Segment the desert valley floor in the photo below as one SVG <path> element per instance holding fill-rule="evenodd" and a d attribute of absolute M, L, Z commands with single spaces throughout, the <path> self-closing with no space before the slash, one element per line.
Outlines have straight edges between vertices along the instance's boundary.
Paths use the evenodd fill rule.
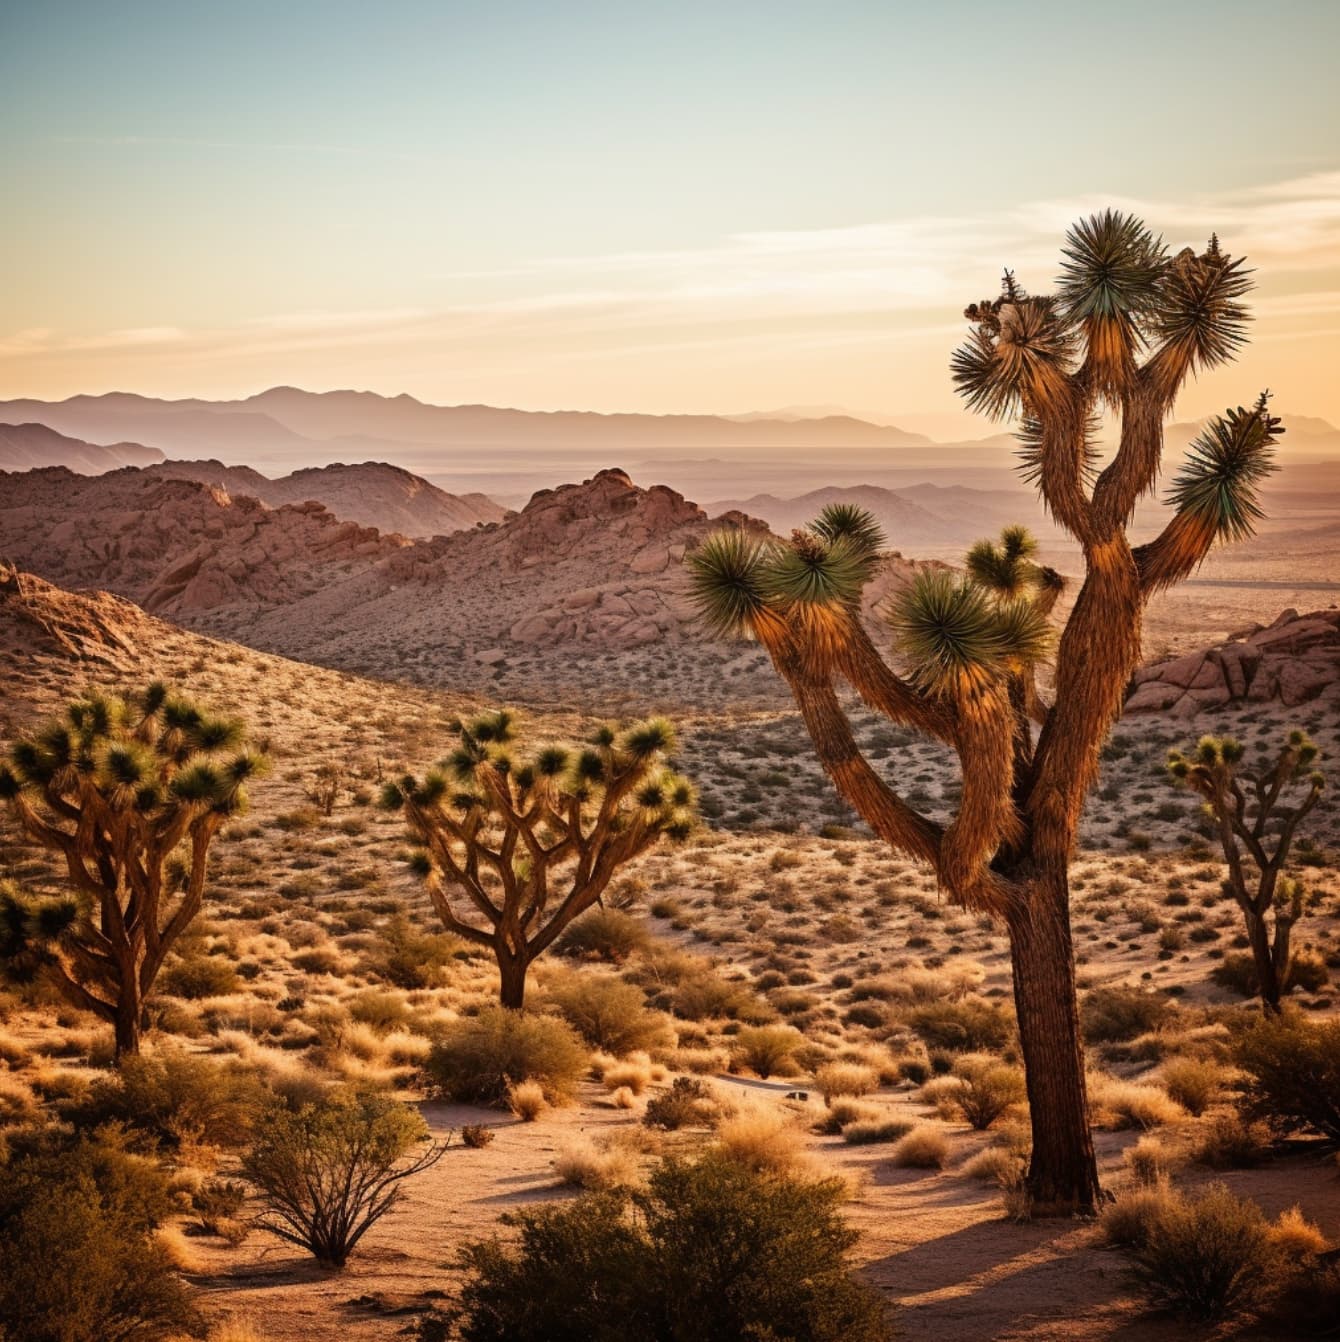
<path fill-rule="evenodd" d="M 974 1005 L 986 1036 L 976 1047 L 1010 1047 L 994 1032 L 1010 987 L 1005 939 L 990 921 L 944 904 L 927 875 L 868 837 L 839 804 L 757 650 L 689 647 L 664 678 L 665 653 L 611 653 L 599 673 L 622 690 L 616 710 L 674 708 L 681 731 L 678 765 L 700 785 L 705 823 L 682 847 L 655 850 L 620 890 L 629 944 L 616 964 L 552 955 L 536 965 L 531 1000 L 539 1003 L 576 975 L 623 975 L 673 1014 L 672 1031 L 652 1056 L 614 1063 L 569 1106 L 547 1109 L 535 1123 L 427 1098 L 416 1072 L 438 1027 L 493 998 L 493 964 L 447 936 L 427 942 L 434 971 L 415 983 L 397 976 L 387 948 L 438 932 L 417 882 L 405 871 L 402 822 L 371 804 L 378 778 L 428 764 L 443 752 L 449 719 L 498 700 L 495 664 L 447 660 L 408 675 L 373 678 L 299 662 L 173 626 L 105 593 L 70 594 L 29 576 L 12 583 L 0 608 L 0 736 L 15 736 L 91 683 L 130 689 L 162 676 L 247 719 L 269 741 L 276 767 L 217 847 L 208 910 L 184 955 L 218 972 L 165 998 L 163 1023 L 183 1048 L 245 1059 L 266 1075 L 375 1081 L 418 1103 L 438 1137 L 469 1122 L 491 1126 L 497 1139 L 477 1150 L 457 1144 L 419 1177 L 342 1273 L 332 1275 L 261 1230 L 235 1241 L 197 1233 L 184 1213 L 177 1242 L 184 1271 L 216 1315 L 250 1321 L 265 1339 L 394 1339 L 451 1293 L 456 1250 L 511 1208 L 574 1194 L 558 1171 L 579 1157 L 633 1161 L 706 1141 L 703 1131 L 652 1132 L 639 1123 L 642 1106 L 678 1072 L 709 1077 L 722 1105 L 783 1128 L 795 1159 L 846 1177 L 863 1270 L 897 1305 L 898 1329 L 906 1339 L 1175 1339 L 1183 1326 L 1148 1312 L 1093 1224 L 1011 1221 L 996 1178 L 1019 1134 L 1013 1123 L 977 1133 L 900 1071 L 900 1062 L 927 1052 L 914 1027 L 921 1009 L 941 1001 Z M 1264 747 L 1301 722 L 1331 759 L 1340 745 L 1340 701 L 1333 686 L 1301 706 L 1237 702 L 1199 713 L 1128 715 L 1108 746 L 1073 875 L 1080 982 L 1084 994 L 1118 985 L 1158 989 L 1159 1018 L 1092 1047 L 1093 1091 L 1103 1177 L 1117 1190 L 1130 1180 L 1129 1151 L 1143 1143 L 1190 1184 L 1220 1177 L 1274 1215 L 1295 1205 L 1333 1241 L 1340 1239 L 1340 1171 L 1303 1146 L 1259 1167 L 1216 1172 L 1188 1164 L 1223 1102 L 1194 1117 L 1157 1084 L 1166 1059 L 1214 1054 L 1228 1014 L 1250 1009 L 1209 977 L 1240 931 L 1193 801 L 1164 777 L 1166 750 L 1213 729 Z M 13 1002 L 3 1031 L 0 1102 L 18 1122 L 45 1098 L 71 1093 L 107 1056 L 104 1033 L 76 1011 Z M 886 1146 L 826 1134 L 810 1074 L 825 1059 L 873 1067 L 880 1083 L 859 1105 L 864 1123 L 935 1128 L 947 1139 L 940 1168 L 897 1167 Z M 872 720 L 862 725 L 863 746 L 915 801 L 932 809 L 952 802 L 958 781 L 936 748 Z M 1307 877 L 1318 898 L 1299 935 L 1335 967 L 1340 940 L 1339 824 L 1331 806 L 1312 825 Z M 765 1020 L 796 1027 L 805 1045 L 765 1081 L 731 1061 L 740 1031 Z M 595 723 L 587 698 L 565 712 L 508 695 L 541 734 L 570 735 Z M 22 879 L 45 880 L 43 861 L 6 829 L 0 859 Z M 320 765 L 335 765 L 344 784 L 328 817 L 306 795 Z M 182 1151 L 181 1188 L 213 1171 L 216 1153 Z M 1321 985 L 1301 997 L 1308 1011 L 1335 1012 L 1335 988 Z M 1202 629 L 1240 620 L 1238 607 L 1198 613 Z M 538 679 L 543 656 L 527 652 L 519 663 Z M 736 708 L 711 688 L 725 679 Z"/>

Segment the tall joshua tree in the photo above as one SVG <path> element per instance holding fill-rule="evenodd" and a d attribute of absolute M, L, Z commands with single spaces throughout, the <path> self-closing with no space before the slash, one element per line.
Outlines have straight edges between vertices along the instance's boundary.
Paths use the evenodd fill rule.
<path fill-rule="evenodd" d="M 966 577 L 923 573 L 897 603 L 891 622 L 906 668 L 900 674 L 880 655 L 860 619 L 860 599 L 881 541 L 870 517 L 850 509 L 829 510 L 784 545 L 731 532 L 709 539 L 691 558 L 699 609 L 717 630 L 756 636 L 793 693 L 821 761 L 843 798 L 892 846 L 931 865 L 950 899 L 997 915 L 1009 931 L 1017 1015 L 1027 1075 L 1033 1140 L 1027 1187 L 1039 1214 L 1089 1210 L 1100 1194 L 1087 1114 L 1069 915 L 1068 871 L 1084 800 L 1140 650 L 1142 611 L 1150 596 L 1194 571 L 1217 539 L 1245 537 L 1259 515 L 1254 486 L 1267 472 L 1278 425 L 1262 399 L 1214 421 L 1194 443 L 1168 494 L 1173 516 L 1155 541 L 1133 547 L 1125 531 L 1137 501 L 1156 486 L 1163 450 L 1163 425 L 1186 376 L 1229 360 L 1243 340 L 1248 274 L 1212 240 L 1201 255 L 1187 248 L 1173 257 L 1138 219 L 1110 212 L 1079 222 L 1067 235 L 1054 294 L 1029 296 L 1007 271 L 1000 296 L 967 308 L 971 331 L 952 361 L 953 381 L 970 406 L 997 419 L 1017 421 L 1022 472 L 1083 550 L 1084 579 L 1055 648 L 1055 690 L 1049 704 L 1033 688 L 1033 669 L 1048 652 L 1047 617 L 1060 581 L 1028 559 L 1028 542 L 1017 531 L 972 551 Z M 861 754 L 837 691 L 844 680 L 870 708 L 943 742 L 959 756 L 964 783 L 958 812 L 946 826 L 914 810 Z M 1120 416 L 1120 441 L 1101 471 L 1095 436 L 1103 410 Z"/>
<path fill-rule="evenodd" d="M 26 836 L 54 853 L 63 866 L 68 893 L 51 897 L 28 894 L 9 884 L 0 890 L 0 957 L 12 972 L 45 976 L 72 1003 L 114 1024 L 116 1056 L 138 1053 L 145 1006 L 167 954 L 199 912 L 204 898 L 210 845 L 224 823 L 246 805 L 245 782 L 263 766 L 263 756 L 245 748 L 242 724 L 216 716 L 155 682 L 136 700 L 97 695 L 71 703 L 65 715 L 14 745 L 8 766 L 0 766 L 0 793 Z"/>
<path fill-rule="evenodd" d="M 1292 960 L 1291 939 L 1293 926 L 1306 911 L 1309 897 L 1299 880 L 1284 874 L 1298 827 L 1320 800 L 1325 786 L 1325 776 L 1314 767 L 1320 752 L 1304 731 L 1294 729 L 1288 735 L 1272 764 L 1255 772 L 1243 767 L 1244 748 L 1233 738 L 1204 736 L 1192 752 L 1170 751 L 1168 769 L 1173 780 L 1200 795 L 1217 831 L 1229 874 L 1224 886 L 1243 912 L 1263 1009 L 1267 1015 L 1280 1014 L 1282 994 L 1288 990 Z"/>
<path fill-rule="evenodd" d="M 457 726 L 459 743 L 444 764 L 421 779 L 408 775 L 384 788 L 382 802 L 387 809 L 402 810 L 418 849 L 411 858 L 439 917 L 450 931 L 493 952 L 499 967 L 501 1005 L 522 1008 L 529 965 L 579 916 L 598 901 L 616 872 L 664 838 L 683 839 L 692 829 L 694 798 L 692 786 L 665 766 L 665 758 L 674 748 L 674 730 L 665 719 L 649 719 L 622 732 L 603 726 L 585 747 L 543 746 L 525 761 L 514 758 L 515 724 L 509 711 L 501 710 Z"/>

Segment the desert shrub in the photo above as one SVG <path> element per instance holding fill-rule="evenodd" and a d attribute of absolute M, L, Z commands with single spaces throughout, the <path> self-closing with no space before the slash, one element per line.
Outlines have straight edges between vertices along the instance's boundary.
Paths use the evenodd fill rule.
<path fill-rule="evenodd" d="M 663 1008 L 681 1019 L 697 1021 L 721 1016 L 753 1025 L 776 1020 L 776 1014 L 770 1006 L 744 985 L 724 978 L 709 961 L 668 945 L 654 944 L 625 971 L 625 975 L 643 987 L 649 995 L 651 1005 Z"/>
<path fill-rule="evenodd" d="M 1145 1129 L 1176 1121 L 1185 1116 L 1185 1111 L 1160 1088 L 1152 1084 L 1125 1080 L 1099 1073 L 1090 1073 L 1088 1079 L 1091 1120 L 1095 1126 L 1105 1130 L 1118 1131 L 1134 1128 Z"/>
<path fill-rule="evenodd" d="M 1170 1008 L 1167 998 L 1135 988 L 1107 987 L 1090 990 L 1081 1003 L 1081 1024 L 1084 1037 L 1090 1043 L 1109 1043 L 1126 1041 L 1159 1028 L 1166 1020 Z"/>
<path fill-rule="evenodd" d="M 945 1134 L 938 1128 L 928 1123 L 914 1128 L 899 1140 L 891 1152 L 891 1161 L 899 1167 L 942 1169 L 949 1155 L 949 1145 Z"/>
<path fill-rule="evenodd" d="M 761 1026 L 742 1030 L 735 1040 L 734 1061 L 764 1079 L 777 1075 L 796 1075 L 799 1069 L 794 1056 L 804 1042 L 804 1037 L 794 1028 L 787 1026 Z"/>
<path fill-rule="evenodd" d="M 561 1014 L 591 1045 L 617 1055 L 665 1046 L 673 1042 L 673 1032 L 663 1014 L 648 1009 L 642 991 L 633 985 L 616 978 L 594 975 L 576 974 L 549 992 L 550 999 Z"/>
<path fill-rule="evenodd" d="M 843 1188 L 836 1179 L 818 1183 L 757 1173 L 731 1160 L 709 1155 L 696 1162 L 664 1161 L 653 1171 L 645 1191 L 586 1194 L 572 1202 L 513 1213 L 503 1219 L 519 1231 L 515 1245 L 493 1240 L 468 1244 L 462 1256 L 469 1275 L 461 1291 L 463 1342 L 656 1342 L 691 1337 L 697 1342 L 736 1342 L 744 1338 L 803 1338 L 811 1342 L 878 1342 L 888 1338 L 885 1307 L 875 1292 L 852 1275 L 846 1258 L 855 1239 L 837 1211 Z"/>
<path fill-rule="evenodd" d="M 1239 1113 L 1220 1114 L 1204 1127 L 1192 1150 L 1192 1156 L 1197 1162 L 1216 1169 L 1232 1169 L 1249 1168 L 1260 1164 L 1268 1157 L 1272 1137 L 1268 1127 L 1260 1121 L 1245 1121 Z"/>
<path fill-rule="evenodd" d="M 1235 1196 L 1224 1185 L 1213 1185 L 1194 1197 L 1171 1197 L 1148 1219 L 1143 1240 L 1131 1246 L 1134 1274 L 1153 1301 L 1189 1318 L 1211 1323 L 1253 1306 L 1275 1284 L 1281 1265 L 1281 1253 L 1272 1241 L 1268 1223 L 1257 1204 Z"/>
<path fill-rule="evenodd" d="M 370 989 L 357 994 L 346 1003 L 350 1018 L 359 1023 L 367 1025 L 381 1033 L 387 1033 L 406 1027 L 413 1019 L 412 1013 L 403 998 L 394 993 L 375 989 Z"/>
<path fill-rule="evenodd" d="M 1158 1179 L 1148 1184 L 1139 1184 L 1122 1192 L 1102 1208 L 1098 1222 L 1100 1231 L 1107 1242 L 1117 1247 L 1132 1248 L 1145 1244 L 1151 1224 L 1170 1204 L 1176 1197 L 1166 1179 Z"/>
<path fill-rule="evenodd" d="M 481 1149 L 492 1143 L 495 1138 L 495 1133 L 491 1128 L 480 1124 L 467 1124 L 460 1129 L 461 1142 L 467 1147 L 475 1149 Z"/>
<path fill-rule="evenodd" d="M 622 963 L 634 954 L 647 948 L 651 940 L 650 934 L 641 920 L 614 908 L 595 907 L 572 923 L 558 940 L 555 950 L 564 955 Z"/>
<path fill-rule="evenodd" d="M 964 1051 L 997 1051 L 1009 1043 L 1013 1030 L 1013 1021 L 1009 1013 L 998 1005 L 974 997 L 956 1001 L 939 1001 L 922 1006 L 911 1012 L 907 1019 L 909 1025 L 922 1039 L 928 1047 Z"/>
<path fill-rule="evenodd" d="M 203 1144 L 222 1147 L 241 1146 L 249 1139 L 254 1123 L 268 1096 L 256 1075 L 241 1064 L 173 1049 L 164 1049 L 152 1055 L 133 1055 L 123 1058 L 118 1074 L 99 1079 L 68 1113 L 81 1127 L 92 1127 L 108 1120 L 121 1122 L 172 1148 Z"/>
<path fill-rule="evenodd" d="M 966 1121 L 976 1130 L 985 1130 L 1012 1107 L 1024 1101 L 1026 1095 L 1023 1075 L 1017 1068 L 1000 1065 L 971 1068 L 963 1078 L 963 1085 L 953 1096 L 953 1101 Z"/>
<path fill-rule="evenodd" d="M 424 1069 L 435 1089 L 451 1099 L 495 1105 L 506 1104 L 510 1087 L 532 1079 L 539 1085 L 546 1099 L 556 1104 L 570 1099 L 587 1067 L 588 1052 L 579 1035 L 568 1023 L 555 1017 L 491 1006 L 474 1017 L 455 1022 L 434 1045 Z"/>
<path fill-rule="evenodd" d="M 814 1074 L 815 1085 L 826 1102 L 831 1104 L 834 1099 L 841 1096 L 860 1097 L 874 1092 L 879 1087 L 879 1073 L 873 1068 L 859 1063 L 833 1062 L 820 1067 Z"/>
<path fill-rule="evenodd" d="M 1247 1115 L 1264 1121 L 1277 1131 L 1311 1130 L 1334 1142 L 1340 1142 L 1340 1021 L 1312 1021 L 1291 1013 L 1262 1019 L 1238 1039 L 1233 1057 L 1244 1074 L 1243 1091 L 1244 1107 Z"/>
<path fill-rule="evenodd" d="M 1200 1116 L 1222 1093 L 1225 1083 L 1225 1070 L 1221 1064 L 1212 1060 L 1188 1057 L 1174 1057 L 1165 1061 L 1159 1069 L 1158 1080 L 1167 1094 L 1194 1116 Z"/>
<path fill-rule="evenodd" d="M 881 1119 L 867 1121 L 859 1120 L 845 1125 L 840 1131 L 845 1143 L 853 1145 L 863 1145 L 897 1141 L 911 1131 L 913 1125 L 910 1121 L 901 1119 Z"/>
<path fill-rule="evenodd" d="M 1260 994 L 1260 984 L 1254 957 L 1250 952 L 1229 952 L 1211 971 L 1210 977 L 1217 984 L 1245 998 L 1253 998 Z M 1286 993 L 1295 988 L 1308 992 L 1317 992 L 1329 982 L 1329 973 L 1325 960 L 1314 952 L 1300 950 L 1292 956 L 1281 983 L 1281 991 Z"/>
<path fill-rule="evenodd" d="M 381 932 L 377 958 L 372 968 L 388 983 L 404 989 L 415 989 L 439 986 L 449 978 L 452 966 L 462 958 L 479 952 L 463 940 L 448 933 L 424 933 L 415 928 L 403 914 L 390 919 Z"/>
<path fill-rule="evenodd" d="M 78 1342 L 82 1339 L 118 1339 L 122 1342 L 159 1342 L 163 1339 L 204 1335 L 203 1324 L 154 1231 L 169 1210 L 166 1181 L 151 1161 L 130 1154 L 115 1136 L 107 1132 L 72 1144 L 44 1143 L 0 1168 L 0 1320 L 14 1342 Z"/>
<path fill-rule="evenodd" d="M 235 1221 L 245 1202 L 246 1190 L 242 1184 L 229 1180 L 212 1179 L 205 1182 L 191 1194 L 191 1208 L 197 1215 L 200 1228 L 207 1234 L 220 1234 Z"/>
<path fill-rule="evenodd" d="M 711 1123 L 716 1117 L 717 1107 L 711 1091 L 707 1084 L 696 1076 L 681 1076 L 676 1078 L 668 1090 L 654 1097 L 648 1102 L 643 1115 L 643 1122 L 648 1126 L 671 1130 Z"/>
<path fill-rule="evenodd" d="M 342 1090 L 295 1111 L 275 1108 L 259 1127 L 257 1140 L 243 1161 L 244 1174 L 257 1186 L 267 1211 L 257 1224 L 288 1242 L 309 1250 L 321 1264 L 341 1268 L 364 1234 L 398 1201 L 401 1181 L 434 1163 L 446 1148 L 446 1143 L 434 1144 L 416 1158 L 402 1164 L 409 1151 L 428 1137 L 426 1125 L 416 1110 L 378 1095 Z"/>
<path fill-rule="evenodd" d="M 233 994 L 240 991 L 242 985 L 234 965 L 222 956 L 205 954 L 174 958 L 164 967 L 159 983 L 161 991 L 190 1000 Z"/>
<path fill-rule="evenodd" d="M 1303 1263 L 1287 1280 L 1269 1303 L 1267 1318 L 1279 1331 L 1280 1336 L 1295 1340 L 1309 1337 L 1334 1338 L 1336 1334 L 1336 1320 L 1340 1318 L 1340 1262 L 1332 1258 L 1328 1261 Z"/>

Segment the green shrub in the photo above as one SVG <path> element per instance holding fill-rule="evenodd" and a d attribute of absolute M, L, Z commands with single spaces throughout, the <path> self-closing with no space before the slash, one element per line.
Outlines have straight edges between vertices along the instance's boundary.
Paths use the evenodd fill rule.
<path fill-rule="evenodd" d="M 742 1030 L 735 1039 L 734 1061 L 766 1079 L 774 1075 L 796 1075 L 799 1071 L 794 1055 L 804 1042 L 804 1037 L 792 1027 L 768 1025 Z"/>
<path fill-rule="evenodd" d="M 233 994 L 241 990 L 241 982 L 232 963 L 220 956 L 206 954 L 174 959 L 164 968 L 159 983 L 161 991 L 190 1000 Z"/>
<path fill-rule="evenodd" d="M 1212 1060 L 1189 1057 L 1174 1057 L 1165 1061 L 1159 1069 L 1158 1080 L 1169 1096 L 1195 1116 L 1200 1116 L 1224 1090 L 1225 1072 L 1222 1064 Z"/>
<path fill-rule="evenodd" d="M 1244 1108 L 1249 1115 L 1263 1120 L 1278 1132 L 1310 1129 L 1334 1142 L 1340 1142 L 1340 1020 L 1312 1021 L 1293 1013 L 1263 1019 L 1242 1035 L 1235 1046 L 1235 1061 L 1245 1075 L 1243 1086 Z"/>
<path fill-rule="evenodd" d="M 469 1274 L 461 1293 L 463 1342 L 654 1342 L 690 1338 L 697 1342 L 737 1342 L 741 1339 L 804 1339 L 808 1342 L 882 1342 L 890 1336 L 884 1305 L 876 1293 L 852 1275 L 846 1258 L 856 1237 L 840 1218 L 841 1182 L 810 1183 L 789 1177 L 759 1174 L 720 1156 L 709 1155 L 694 1163 L 668 1160 L 655 1169 L 644 1192 L 587 1194 L 573 1201 L 504 1217 L 520 1234 L 515 1247 L 496 1240 L 468 1244 L 462 1257 Z"/>
<path fill-rule="evenodd" d="M 424 1070 L 437 1091 L 452 1099 L 506 1107 L 510 1089 L 530 1079 L 538 1083 L 549 1103 L 562 1103 L 572 1098 L 588 1064 L 589 1052 L 576 1031 L 566 1022 L 555 1017 L 492 1006 L 451 1026 L 446 1034 L 434 1044 Z"/>
<path fill-rule="evenodd" d="M 437 1161 L 447 1144 L 435 1145 L 407 1164 L 400 1163 L 414 1146 L 428 1138 L 427 1127 L 416 1109 L 381 1096 L 348 1091 L 336 1092 L 294 1111 L 277 1108 L 269 1114 L 243 1164 L 244 1173 L 257 1187 L 268 1211 L 256 1224 L 288 1242 L 308 1249 L 321 1264 L 341 1268 L 368 1229 L 397 1203 L 401 1181 Z"/>
<path fill-rule="evenodd" d="M 99 1079 L 68 1113 L 78 1125 L 87 1128 L 109 1120 L 121 1122 L 172 1149 L 202 1144 L 227 1148 L 245 1144 L 268 1095 L 255 1075 L 238 1062 L 228 1062 L 175 1049 L 163 1049 L 152 1055 L 125 1056 L 117 1074 Z"/>
<path fill-rule="evenodd" d="M 979 999 L 966 998 L 960 1001 L 942 1001 L 922 1006 L 909 1014 L 908 1023 L 928 1047 L 961 1051 L 997 1051 L 1010 1041 L 1013 1031 L 1013 1018 L 1003 1007 Z"/>
<path fill-rule="evenodd" d="M 549 998 L 560 1013 L 591 1045 L 617 1055 L 669 1045 L 673 1042 L 673 1032 L 664 1016 L 647 1008 L 643 992 L 635 986 L 620 979 L 594 974 L 575 974 L 549 991 Z"/>
<path fill-rule="evenodd" d="M 636 953 L 645 950 L 650 943 L 650 934 L 641 920 L 617 909 L 596 907 L 573 922 L 558 940 L 556 950 L 563 955 L 621 963 Z"/>
<path fill-rule="evenodd" d="M 150 1161 L 130 1154 L 115 1136 L 107 1133 L 69 1145 L 49 1142 L 0 1166 L 0 1319 L 14 1342 L 80 1342 L 84 1339 L 117 1339 L 121 1342 L 159 1342 L 184 1335 L 204 1336 L 203 1324 L 164 1249 L 151 1234 L 170 1209 L 165 1179 Z"/>
<path fill-rule="evenodd" d="M 1167 1019 L 1170 1007 L 1165 997 L 1136 988 L 1107 987 L 1090 990 L 1081 1003 L 1081 1023 L 1084 1036 L 1089 1043 L 1109 1043 L 1126 1041 L 1158 1029 Z"/>
<path fill-rule="evenodd" d="M 1257 1204 L 1237 1197 L 1221 1184 L 1211 1186 L 1193 1198 L 1171 1196 L 1154 1213 L 1145 1227 L 1144 1240 L 1130 1248 L 1136 1277 L 1153 1301 L 1197 1321 L 1214 1322 L 1252 1307 L 1275 1285 L 1281 1266 L 1281 1253 L 1272 1242 L 1268 1223 Z"/>
<path fill-rule="evenodd" d="M 716 1105 L 709 1086 L 697 1076 L 680 1076 L 675 1078 L 670 1088 L 647 1102 L 642 1121 L 648 1126 L 671 1130 L 710 1123 L 716 1116 Z"/>
<path fill-rule="evenodd" d="M 1012 1107 L 1026 1099 L 1024 1077 L 1017 1068 L 1000 1065 L 972 1068 L 962 1078 L 964 1084 L 953 1096 L 953 1102 L 968 1123 L 976 1130 L 985 1130 Z"/>

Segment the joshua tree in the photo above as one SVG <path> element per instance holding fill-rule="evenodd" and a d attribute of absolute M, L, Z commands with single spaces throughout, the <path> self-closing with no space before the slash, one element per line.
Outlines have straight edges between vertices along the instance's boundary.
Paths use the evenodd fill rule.
<path fill-rule="evenodd" d="M 1319 801 L 1326 783 L 1323 774 L 1313 768 L 1320 752 L 1303 730 L 1292 730 L 1272 765 L 1255 773 L 1242 769 L 1243 747 L 1232 737 L 1203 736 L 1193 752 L 1169 751 L 1168 771 L 1174 780 L 1201 795 L 1216 827 L 1229 873 L 1224 887 L 1242 909 L 1265 1014 L 1279 1014 L 1281 997 L 1289 988 L 1291 961 L 1290 943 L 1293 926 L 1307 910 L 1308 895 L 1299 881 L 1284 874 L 1298 826 Z M 1291 790 L 1294 804 L 1285 804 Z"/>
<path fill-rule="evenodd" d="M 793 692 L 822 764 L 843 796 L 883 840 L 932 866 L 951 899 L 999 916 L 1010 934 L 1015 999 L 1030 1102 L 1033 1141 L 1027 1188 L 1039 1213 L 1090 1209 L 1100 1193 L 1088 1123 L 1069 916 L 1068 870 L 1085 796 L 1097 774 L 1098 756 L 1139 656 L 1142 610 L 1151 594 L 1194 571 L 1218 538 L 1244 537 L 1259 514 L 1253 487 L 1268 470 L 1277 426 L 1264 400 L 1215 420 L 1194 444 L 1169 494 L 1173 515 L 1155 541 L 1133 548 L 1125 532 L 1135 504 L 1156 485 L 1163 449 L 1163 425 L 1186 376 L 1230 359 L 1243 338 L 1248 275 L 1211 240 L 1206 252 L 1170 255 L 1139 220 L 1109 212 L 1071 228 L 1055 294 L 1030 297 L 1007 271 L 1000 297 L 969 306 L 970 336 L 953 358 L 953 378 L 969 405 L 998 419 L 1018 419 L 1023 474 L 1083 550 L 1085 576 L 1055 650 L 1055 690 L 1048 705 L 1031 688 L 1032 668 L 1045 653 L 1047 612 L 1059 580 L 1031 565 L 1016 533 L 974 552 L 966 579 L 935 572 L 920 576 L 897 604 L 892 624 L 908 669 L 900 675 L 882 658 L 860 619 L 860 600 L 881 540 L 870 518 L 852 510 L 831 510 L 785 545 L 729 532 L 708 541 L 691 557 L 696 594 L 705 617 L 720 631 L 753 633 Z M 844 679 L 872 709 L 943 742 L 959 756 L 964 782 L 959 810 L 947 826 L 917 812 L 871 767 L 857 745 L 836 687 Z M 1102 471 L 1094 435 L 1102 409 L 1120 415 L 1120 439 Z"/>
<path fill-rule="evenodd" d="M 692 828 L 694 799 L 691 785 L 664 765 L 674 743 L 673 727 L 663 719 L 650 719 L 621 732 L 604 726 L 583 749 L 544 745 L 526 763 L 514 759 L 507 749 L 514 739 L 512 716 L 503 710 L 456 726 L 460 742 L 443 766 L 420 780 L 410 774 L 383 789 L 383 806 L 403 810 L 411 833 L 421 847 L 411 858 L 416 872 L 423 877 L 436 912 L 450 931 L 495 953 L 500 973 L 500 1001 L 504 1007 L 522 1007 L 528 966 L 579 916 L 599 900 L 615 874 L 662 838 L 683 839 Z"/>
<path fill-rule="evenodd" d="M 155 682 L 135 701 L 97 695 L 72 703 L 64 716 L 13 746 L 9 766 L 0 766 L 0 793 L 26 836 L 59 855 L 69 892 L 52 898 L 21 892 L 11 884 L 0 891 L 0 956 L 12 973 L 43 975 L 72 1003 L 114 1024 L 116 1056 L 138 1053 L 145 1004 L 165 958 L 199 911 L 204 897 L 209 847 L 222 825 L 246 805 L 244 784 L 263 765 L 263 756 L 245 749 L 241 723 L 212 715 Z"/>

